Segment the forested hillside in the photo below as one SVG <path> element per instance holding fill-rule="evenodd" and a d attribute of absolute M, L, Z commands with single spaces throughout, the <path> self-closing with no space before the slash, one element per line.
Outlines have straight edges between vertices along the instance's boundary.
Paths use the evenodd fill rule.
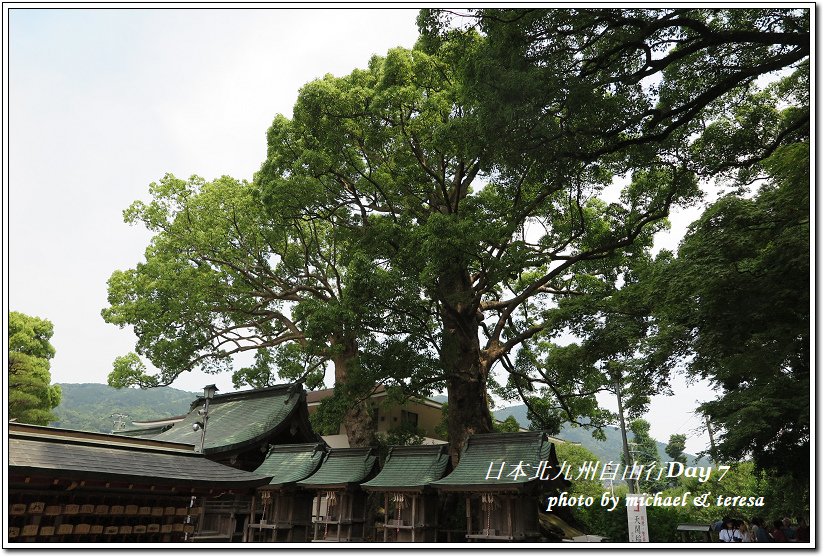
<path fill-rule="evenodd" d="M 60 384 L 62 391 L 62 399 L 60 405 L 53 410 L 58 417 L 58 421 L 49 424 L 58 427 L 87 431 L 112 432 L 114 420 L 111 415 L 117 413 L 128 416 L 127 425 L 133 420 L 144 420 L 179 415 L 188 412 L 190 405 L 198 395 L 169 387 L 160 387 L 148 389 L 127 388 L 117 389 L 101 384 L 84 383 L 80 384 Z"/>
<path fill-rule="evenodd" d="M 567 441 L 579 443 L 598 457 L 602 462 L 617 461 L 621 459 L 622 446 L 620 432 L 618 428 L 607 426 L 604 430 L 607 440 L 601 441 L 592 437 L 591 431 L 580 427 L 574 427 L 563 425 L 558 437 Z M 527 411 L 525 405 L 518 405 L 493 411 L 493 415 L 498 419 L 503 420 L 512 415 L 522 427 L 528 428 L 530 423 L 527 417 Z M 666 443 L 656 440 L 659 457 L 663 461 L 669 460 L 665 451 Z M 688 463 L 693 464 L 697 458 L 693 455 L 687 454 Z M 709 461 L 705 457 L 699 460 L 700 465 L 708 465 Z M 633 435 L 630 431 L 628 438 L 632 439 Z"/>

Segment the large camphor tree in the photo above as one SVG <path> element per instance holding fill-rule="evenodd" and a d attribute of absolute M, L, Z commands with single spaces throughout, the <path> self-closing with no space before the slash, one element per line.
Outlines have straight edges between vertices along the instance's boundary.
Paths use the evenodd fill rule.
<path fill-rule="evenodd" d="M 284 182 L 267 190 L 268 206 L 254 185 L 227 177 L 208 182 L 195 176 L 185 181 L 169 175 L 150 186 L 151 202 L 136 202 L 123 213 L 127 222 L 143 224 L 155 234 L 145 254 L 145 260 L 133 269 L 114 272 L 109 281 L 109 307 L 103 310 L 104 319 L 120 326 L 133 326 L 138 339 L 136 350 L 158 368 L 159 374 L 150 374 L 135 353 L 117 359 L 108 383 L 116 387 L 169 385 L 183 372 L 198 367 L 212 373 L 232 372 L 235 354 L 255 352 L 255 364 L 234 370 L 234 385 L 266 386 L 282 379 L 302 381 L 312 387 L 322 383 L 327 361 L 332 363 L 336 385 L 343 389 L 330 419 L 343 422 L 352 447 L 372 444 L 375 430 L 364 402 L 377 380 L 391 383 L 402 362 L 404 378 L 428 364 L 422 331 L 414 338 L 393 334 L 392 330 L 417 331 L 412 319 L 422 315 L 426 326 L 426 311 L 416 293 L 410 294 L 391 272 L 366 267 L 345 227 L 332 227 L 330 219 L 297 216 L 290 210 L 300 188 Z M 376 329 L 381 331 L 381 343 L 374 338 Z M 395 310 L 403 306 L 410 318 Z"/>
<path fill-rule="evenodd" d="M 804 61 L 809 54 L 808 14 L 802 11 L 664 10 L 548 10 L 482 10 L 471 14 L 469 28 L 456 27 L 446 12 L 421 12 L 422 38 L 414 50 L 395 49 L 346 77 L 327 76 L 302 88 L 291 120 L 278 116 L 269 132 L 269 153 L 256 179 L 263 189 L 282 176 L 302 176 L 315 198 L 311 211 L 347 208 L 377 262 L 389 262 L 436 304 L 441 327 L 437 348 L 449 397 L 449 434 L 455 459 L 467 434 L 492 430 L 486 401 L 493 367 L 546 327 L 555 298 L 576 294 L 593 275 L 604 280 L 622 272 L 642 248 L 634 244 L 662 227 L 672 205 L 693 202 L 699 193 L 691 149 L 709 121 L 726 112 L 737 97 L 755 87 L 757 77 Z M 761 134 L 758 156 L 787 140 L 806 122 L 803 114 Z M 626 184 L 613 202 L 598 199 L 618 176 Z"/>
<path fill-rule="evenodd" d="M 396 378 L 411 389 L 444 384 L 449 394 L 449 435 L 455 460 L 464 439 L 471 433 L 492 431 L 487 399 L 496 363 L 507 363 L 520 346 L 548 328 L 558 301 L 617 283 L 663 225 L 672 206 L 695 201 L 699 196 L 697 175 L 711 175 L 763 157 L 794 138 L 810 119 L 803 111 L 746 135 L 752 122 L 734 121 L 720 133 L 738 137 L 737 148 L 713 161 L 697 161 L 696 151 L 712 123 L 730 112 L 738 99 L 758 89 L 758 77 L 804 62 L 809 54 L 809 13 L 802 10 L 658 10 L 548 9 L 540 10 L 480 10 L 458 20 L 471 22 L 463 29 L 445 12 L 423 10 L 420 19 L 422 37 L 415 49 L 394 49 L 345 77 L 327 76 L 302 88 L 291 119 L 278 115 L 268 133 L 268 153 L 252 184 L 266 214 L 285 216 L 300 227 L 321 222 L 329 235 L 346 240 L 345 257 L 358 262 L 359 272 L 336 273 L 344 280 L 386 275 L 390 283 L 370 292 L 339 315 L 329 309 L 338 305 L 305 289 L 293 312 L 278 311 L 291 322 L 303 315 L 306 330 L 323 331 L 304 344 L 288 324 L 269 310 L 255 320 L 241 317 L 238 332 L 271 321 L 275 339 L 298 343 L 309 356 L 358 355 L 341 360 L 341 383 L 355 382 L 351 364 L 395 341 Z M 210 301 L 209 319 L 192 321 L 212 338 L 211 323 L 235 319 L 230 307 Z M 420 373 L 402 369 L 405 354 L 424 354 Z M 381 365 L 357 367 L 374 371 L 362 376 L 364 386 L 382 376 Z M 139 348 L 148 353 L 167 334 L 160 329 Z M 273 256 L 249 259 L 264 269 L 280 260 L 276 249 Z M 231 300 L 252 303 L 261 298 L 247 288 Z M 173 350 L 170 370 L 187 368 L 193 357 L 176 359 Z M 113 311 L 107 318 L 125 325 L 141 322 Z M 429 349 L 437 353 L 439 369 L 429 367 Z M 170 318 L 164 331 L 187 326 Z M 220 241 L 224 253 L 240 243 Z M 112 306 L 129 306 L 130 293 Z M 181 209 L 173 219 L 191 218 Z M 249 278 L 228 280 L 233 287 Z"/>

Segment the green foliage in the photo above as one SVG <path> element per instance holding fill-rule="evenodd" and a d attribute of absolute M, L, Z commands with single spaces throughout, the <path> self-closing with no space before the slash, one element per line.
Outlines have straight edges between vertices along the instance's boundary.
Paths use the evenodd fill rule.
<path fill-rule="evenodd" d="M 722 391 L 719 397 L 700 406 L 720 431 L 716 460 L 751 458 L 760 468 L 789 473 L 800 479 L 809 478 L 810 397 L 809 340 L 810 245 L 809 240 L 809 144 L 800 143 L 780 148 L 762 164 L 770 178 L 753 198 L 730 194 L 718 200 L 691 226 L 675 260 L 663 260 L 659 291 L 663 293 L 656 310 L 661 326 L 655 344 L 672 359 L 689 357 L 688 372 L 710 380 Z"/>
<path fill-rule="evenodd" d="M 629 425 L 629 429 L 633 435 L 633 440 L 630 446 L 630 453 L 632 460 L 630 464 L 635 463 L 646 466 L 660 467 L 661 461 L 656 441 L 649 435 L 650 423 L 643 419 L 635 419 Z M 666 486 L 666 481 L 654 479 L 643 479 L 638 482 L 638 486 L 642 492 L 652 493 L 663 490 Z M 621 464 L 624 465 L 628 464 L 622 454 Z"/>
<path fill-rule="evenodd" d="M 108 384 L 113 387 L 118 388 L 122 388 L 132 386 L 140 386 L 141 388 L 154 387 L 158 384 L 157 378 L 146 374 L 147 369 L 144 363 L 140 359 L 138 355 L 132 352 L 124 356 L 117 357 L 113 364 L 113 370 L 108 377 Z"/>
<path fill-rule="evenodd" d="M 620 420 L 616 414 L 601 406 L 597 395 L 607 393 L 621 397 L 622 408 L 627 420 L 639 417 L 646 411 L 651 396 L 668 393 L 670 369 L 653 365 L 654 360 L 645 356 L 647 336 L 652 324 L 648 317 L 652 310 L 654 296 L 645 279 L 654 268 L 650 257 L 641 253 L 622 259 L 614 269 L 592 269 L 592 273 L 577 276 L 574 294 L 559 299 L 556 307 L 544 311 L 547 319 L 545 328 L 520 351 L 507 385 L 508 391 L 522 397 L 529 411 L 528 418 L 534 427 L 557 433 L 564 422 L 589 428 L 595 438 L 603 438 L 603 428 Z M 577 341 L 569 342 L 569 334 L 573 334 Z M 638 249 L 645 246 L 639 241 Z"/>
<path fill-rule="evenodd" d="M 487 385 L 508 399 L 524 399 L 537 426 L 556 432 L 564 421 L 578 421 L 599 430 L 615 418 L 597 404 L 597 393 L 615 389 L 630 418 L 641 415 L 651 395 L 666 392 L 675 352 L 662 346 L 683 341 L 683 326 L 649 318 L 654 295 L 646 277 L 659 272 L 648 256 L 654 234 L 665 227 L 670 210 L 699 200 L 698 176 L 721 176 L 740 168 L 739 180 L 763 160 L 809 134 L 809 10 L 775 8 L 753 9 L 664 8 L 478 9 L 460 26 L 447 11 L 423 10 L 418 20 L 422 36 L 414 49 L 394 48 L 344 77 L 325 76 L 302 87 L 290 118 L 278 114 L 267 133 L 267 155 L 252 184 L 224 177 L 212 182 L 168 176 L 151 187 L 152 201 L 131 206 L 124 216 L 156 232 L 142 265 L 110 277 L 107 321 L 136 328 L 137 350 L 161 371 L 153 380 L 133 362 L 114 374 L 118 382 L 169 384 L 181 372 L 199 366 L 212 373 L 230 369 L 233 353 L 259 350 L 254 365 L 235 372 L 235 384 L 268 385 L 276 375 L 318 383 L 325 362 L 334 362 L 337 380 L 351 393 L 328 405 L 329 426 L 378 381 L 416 395 L 445 385 L 454 396 L 448 431 L 457 445 L 468 432 L 492 430 L 486 405 Z M 758 78 L 794 66 L 793 74 L 764 88 Z M 493 383 L 496 364 L 507 372 L 502 385 Z M 562 346 L 561 337 L 572 331 L 580 342 Z"/>
<path fill-rule="evenodd" d="M 57 385 L 51 385 L 50 360 L 55 355 L 55 349 L 49 342 L 53 334 L 53 326 L 50 321 L 13 311 L 9 313 L 8 344 L 8 401 L 9 419 L 15 419 L 20 422 L 41 425 L 46 425 L 55 418 L 52 409 L 59 405 L 61 398 L 61 388 Z"/>
<path fill-rule="evenodd" d="M 573 482 L 567 492 L 575 496 L 590 496 L 599 502 L 590 507 L 578 506 L 571 508 L 572 516 L 584 526 L 586 533 L 608 537 L 612 541 L 627 540 L 627 519 L 626 514 L 620 507 L 612 512 L 607 512 L 600 504 L 600 499 L 603 493 L 610 491 L 608 487 L 598 480 L 582 478 Z M 568 463 L 573 474 L 585 463 L 599 461 L 598 457 L 589 450 L 581 445 L 570 443 L 559 443 L 555 445 L 558 463 Z M 623 498 L 627 491 L 625 485 L 616 485 L 611 493 Z"/>
<path fill-rule="evenodd" d="M 396 446 L 406 446 L 421 445 L 426 437 L 426 432 L 421 428 L 408 424 L 402 424 L 388 430 L 387 432 L 376 434 L 376 447 L 381 464 L 385 461 L 391 447 Z"/>
<path fill-rule="evenodd" d="M 515 225 L 538 227 L 538 245 L 550 246 L 545 262 L 563 252 L 557 276 L 529 266 L 531 252 L 513 242 L 495 256 L 497 262 L 513 262 L 519 282 L 498 276 L 496 286 L 519 303 L 516 312 L 505 304 L 489 303 L 515 322 L 504 329 L 522 342 L 537 334 L 543 337 L 513 365 L 502 359 L 510 377 L 500 395 L 525 400 L 538 426 L 553 431 L 564 421 L 586 417 L 596 430 L 613 419 L 598 406 L 593 395 L 610 385 L 598 376 L 636 376 L 627 386 L 630 415 L 642 411 L 647 396 L 666 390 L 672 359 L 645 345 L 647 332 L 658 325 L 648 319 L 651 293 L 643 284 L 635 289 L 638 307 L 624 286 L 639 282 L 630 276 L 652 232 L 662 227 L 671 207 L 690 204 L 700 198 L 696 175 L 722 177 L 739 168 L 739 179 L 752 174 L 752 165 L 809 134 L 809 10 L 789 8 L 744 9 L 666 8 L 581 8 L 558 9 L 484 8 L 459 15 L 447 10 L 423 10 L 419 17 L 420 49 L 436 54 L 463 37 L 483 36 L 472 51 L 471 62 L 457 66 L 465 103 L 471 107 L 485 152 L 500 174 L 478 196 L 505 215 L 521 215 L 492 194 L 506 191 L 509 200 L 540 200 L 556 210 L 550 213 L 542 203 Z M 615 175 L 628 180 L 617 202 L 607 203 L 597 198 Z M 536 277 L 549 277 L 536 290 L 553 293 L 552 301 L 541 305 L 527 294 Z M 759 78 L 780 69 L 792 69 L 792 74 L 769 85 Z M 562 346 L 556 340 L 571 331 L 584 339 L 578 346 Z M 552 190 L 552 183 L 565 183 L 565 188 Z"/>
<path fill-rule="evenodd" d="M 689 492 L 688 504 L 684 506 L 653 506 L 647 507 L 650 540 L 654 542 L 680 542 L 680 537 L 675 528 L 681 523 L 711 524 L 725 516 L 749 519 L 753 516 L 772 517 L 792 516 L 809 511 L 809 495 L 792 501 L 786 492 L 798 494 L 798 487 L 787 484 L 788 478 L 778 478 L 756 471 L 752 462 L 741 462 L 733 465 L 721 480 L 719 471 L 714 470 L 708 482 L 702 482 L 697 478 L 680 478 L 676 486 L 661 490 L 657 489 L 648 492 L 661 492 L 662 497 L 677 497 Z M 627 494 L 627 486 L 622 484 L 614 487 L 611 494 L 621 497 L 621 503 L 614 511 L 608 512 L 597 503 L 590 507 L 575 507 L 571 511 L 575 519 L 585 526 L 587 533 L 607 536 L 612 542 L 628 541 L 627 514 L 623 507 Z M 555 444 L 559 462 L 569 463 L 573 471 L 585 462 L 599 460 L 595 455 L 582 446 L 568 443 Z M 590 496 L 597 500 L 611 489 L 596 480 L 582 479 L 573 482 L 568 491 L 571 495 Z M 765 507 L 720 507 L 715 504 L 718 496 L 764 497 Z M 707 507 L 694 506 L 691 498 L 704 493 L 711 493 L 712 506 Z"/>
<path fill-rule="evenodd" d="M 160 372 L 152 376 L 135 353 L 118 359 L 110 378 L 110 385 L 151 387 L 170 384 L 182 372 L 198 367 L 211 374 L 232 371 L 234 355 L 254 350 L 254 364 L 233 370 L 234 386 L 262 387 L 285 381 L 301 381 L 310 389 L 322 385 L 328 362 L 333 362 L 336 382 L 345 381 L 352 394 L 345 400 L 361 399 L 376 383 L 409 384 L 418 391 L 414 377 L 435 368 L 424 335 L 410 334 L 428 322 L 428 308 L 415 289 L 404 284 L 396 272 L 378 267 L 360 253 L 357 236 L 344 224 L 349 218 L 344 210 L 318 218 L 306 216 L 313 203 L 301 189 L 302 178 L 277 177 L 262 187 L 225 176 L 210 182 L 196 176 L 184 181 L 168 174 L 161 181 L 150 185 L 151 201 L 133 203 L 123 214 L 128 223 L 141 223 L 154 233 L 144 261 L 131 270 L 114 272 L 109 281 L 109 307 L 101 312 L 106 320 L 122 327 L 132 325 L 138 338 L 136 352 L 146 357 Z M 354 384 L 363 388 L 354 394 Z"/>
<path fill-rule="evenodd" d="M 520 431 L 520 427 L 515 417 L 510 415 L 505 420 L 501 421 L 493 420 L 493 425 L 495 432 L 502 433 L 512 433 Z"/>
<path fill-rule="evenodd" d="M 684 453 L 687 435 L 683 434 L 672 434 L 670 437 L 665 449 L 665 452 L 672 462 L 680 462 L 683 464 L 687 464 L 687 458 Z"/>
<path fill-rule="evenodd" d="M 308 218 L 334 218 L 336 227 L 350 230 L 373 275 L 385 270 L 398 273 L 399 282 L 431 303 L 429 313 L 418 311 L 392 329 L 409 333 L 403 340 L 422 339 L 439 352 L 440 370 L 430 365 L 429 381 L 444 381 L 462 393 L 461 408 L 453 408 L 451 434 L 492 429 L 483 406 L 484 389 L 469 390 L 471 385 L 485 385 L 493 366 L 501 362 L 512 375 L 509 354 L 554 319 L 546 313 L 556 299 L 577 289 L 596 288 L 589 277 L 609 276 L 648 246 L 672 204 L 692 202 L 698 193 L 695 175 L 658 153 L 634 156 L 622 165 L 582 158 L 566 150 L 580 141 L 560 140 L 556 158 L 534 157 L 534 148 L 516 134 L 504 135 L 490 129 L 483 99 L 475 97 L 476 86 L 468 74 L 484 60 L 485 37 L 469 30 L 420 44 L 413 51 L 398 48 L 371 59 L 367 68 L 342 77 L 327 76 L 303 86 L 290 119 L 278 115 L 269 130 L 267 158 L 254 178 L 267 205 L 285 207 Z M 618 200 L 608 204 L 596 198 L 612 181 L 616 169 L 631 179 Z M 598 106 L 577 106 L 575 116 L 609 115 Z M 520 152 L 515 162 L 506 151 L 511 143 Z M 557 94 L 568 95 L 566 84 L 556 83 Z M 590 129 L 602 129 L 610 124 L 596 120 Z M 496 111 L 509 102 L 496 99 Z M 524 387 L 509 384 L 511 392 Z M 408 309 L 393 315 L 411 315 Z"/>

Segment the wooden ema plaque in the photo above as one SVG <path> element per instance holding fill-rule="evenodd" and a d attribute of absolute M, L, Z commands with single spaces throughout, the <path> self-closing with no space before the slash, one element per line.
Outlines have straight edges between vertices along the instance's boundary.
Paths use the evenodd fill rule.
<path fill-rule="evenodd" d="M 40 528 L 39 535 L 42 536 L 50 536 L 54 535 L 55 531 L 55 530 L 54 526 L 44 526 Z"/>
<path fill-rule="evenodd" d="M 163 516 L 164 512 L 164 508 L 162 507 L 152 507 L 151 510 L 151 516 L 155 517 L 162 516 Z"/>
<path fill-rule="evenodd" d="M 61 514 L 61 505 L 50 505 L 45 507 L 43 514 L 46 516 L 56 516 Z"/>
<path fill-rule="evenodd" d="M 80 523 L 82 524 L 77 524 L 74 529 L 74 534 L 79 535 L 89 534 L 91 529 L 91 525 L 84 523 Z"/>
<path fill-rule="evenodd" d="M 79 514 L 94 514 L 95 512 L 95 505 L 91 504 L 85 504 L 80 506 Z"/>
<path fill-rule="evenodd" d="M 42 514 L 45 508 L 45 502 L 31 502 L 28 507 L 28 514 Z"/>
<path fill-rule="evenodd" d="M 125 507 L 124 514 L 127 515 L 137 515 L 139 507 L 136 505 L 126 505 Z"/>
<path fill-rule="evenodd" d="M 142 506 L 144 507 L 139 507 L 138 512 L 139 515 L 150 515 L 152 511 L 152 508 L 148 506 Z"/>
<path fill-rule="evenodd" d="M 120 505 L 114 505 L 110 507 L 109 514 L 114 515 L 120 515 L 124 514 L 124 506 Z"/>
<path fill-rule="evenodd" d="M 103 533 L 104 531 L 104 527 L 103 525 L 95 524 L 97 525 L 92 525 L 89 531 L 90 534 L 94 535 L 98 535 Z"/>
<path fill-rule="evenodd" d="M 176 512 L 176 508 L 172 506 L 168 507 L 165 507 L 163 515 L 167 516 L 174 516 Z"/>
<path fill-rule="evenodd" d="M 21 534 L 23 536 L 33 536 L 37 535 L 39 526 L 34 524 L 30 524 L 23 527 Z"/>
<path fill-rule="evenodd" d="M 120 529 L 116 526 L 108 526 L 104 529 L 103 533 L 107 535 L 117 534 L 119 530 Z"/>
<path fill-rule="evenodd" d="M 163 533 L 171 533 L 173 530 L 173 525 L 171 524 L 163 524 L 162 526 L 161 524 L 160 532 Z"/>
<path fill-rule="evenodd" d="M 94 514 L 103 515 L 109 514 L 109 506 L 107 505 L 96 505 L 94 508 Z"/>
<path fill-rule="evenodd" d="M 147 529 L 146 525 L 135 525 L 133 529 L 133 533 L 136 534 L 141 534 L 146 533 Z"/>
<path fill-rule="evenodd" d="M 160 531 L 160 524 L 154 523 L 147 525 L 146 530 L 147 533 L 159 533 Z"/>
<path fill-rule="evenodd" d="M 73 533 L 74 528 L 72 524 L 62 524 L 57 527 L 57 535 L 69 535 Z"/>
<path fill-rule="evenodd" d="M 8 533 L 9 540 L 15 538 L 19 536 L 20 530 L 18 527 L 10 527 Z"/>
<path fill-rule="evenodd" d="M 132 526 L 130 525 L 123 525 L 119 527 L 119 534 L 131 534 L 133 530 Z"/>
<path fill-rule="evenodd" d="M 18 503 L 11 505 L 10 512 L 11 516 L 17 516 L 26 514 L 27 505 Z"/>
<path fill-rule="evenodd" d="M 64 513 L 68 515 L 74 515 L 78 514 L 80 510 L 80 506 L 76 504 L 69 504 L 65 506 Z"/>

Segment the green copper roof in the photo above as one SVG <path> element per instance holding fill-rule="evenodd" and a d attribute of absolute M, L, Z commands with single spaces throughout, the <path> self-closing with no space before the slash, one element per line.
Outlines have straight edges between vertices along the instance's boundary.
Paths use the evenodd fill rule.
<path fill-rule="evenodd" d="M 449 459 L 446 445 L 421 445 L 417 446 L 400 446 L 392 447 L 383 468 L 376 477 L 362 485 L 362 487 L 379 491 L 395 489 L 421 489 L 427 486 L 430 482 L 440 479 L 445 472 Z"/>
<path fill-rule="evenodd" d="M 270 449 L 263 463 L 254 472 L 259 475 L 272 476 L 269 486 L 281 486 L 294 483 L 304 479 L 313 474 L 318 468 L 324 456 L 324 445 L 320 443 L 311 443 L 307 444 L 294 444 L 275 446 Z"/>
<path fill-rule="evenodd" d="M 342 487 L 348 484 L 358 484 L 368 479 L 372 474 L 376 466 L 377 459 L 371 448 L 351 448 L 347 449 L 330 449 L 318 471 L 298 484 L 303 487 L 311 488 Z"/>
<path fill-rule="evenodd" d="M 544 432 L 526 432 L 524 433 L 507 433 L 477 434 L 470 437 L 461 455 L 459 463 L 453 472 L 446 477 L 431 483 L 434 487 L 447 489 L 473 487 L 485 489 L 510 488 L 519 488 L 531 482 L 530 478 L 535 475 L 541 461 L 548 461 L 553 468 L 550 478 L 557 472 L 557 458 L 552 444 Z M 526 476 L 513 473 L 520 463 Z M 497 477 L 502 465 L 503 469 L 499 480 Z"/>
<path fill-rule="evenodd" d="M 263 440 L 269 435 L 284 426 L 300 404 L 305 405 L 305 392 L 301 385 L 293 385 L 288 384 L 268 388 L 217 395 L 210 401 L 205 439 L 204 454 L 220 453 Z M 152 437 L 157 440 L 187 443 L 200 447 L 201 431 L 194 431 L 192 425 L 202 419 L 198 412 L 203 407 L 204 399 L 200 396 L 192 405 L 187 416 L 168 430 Z"/>

